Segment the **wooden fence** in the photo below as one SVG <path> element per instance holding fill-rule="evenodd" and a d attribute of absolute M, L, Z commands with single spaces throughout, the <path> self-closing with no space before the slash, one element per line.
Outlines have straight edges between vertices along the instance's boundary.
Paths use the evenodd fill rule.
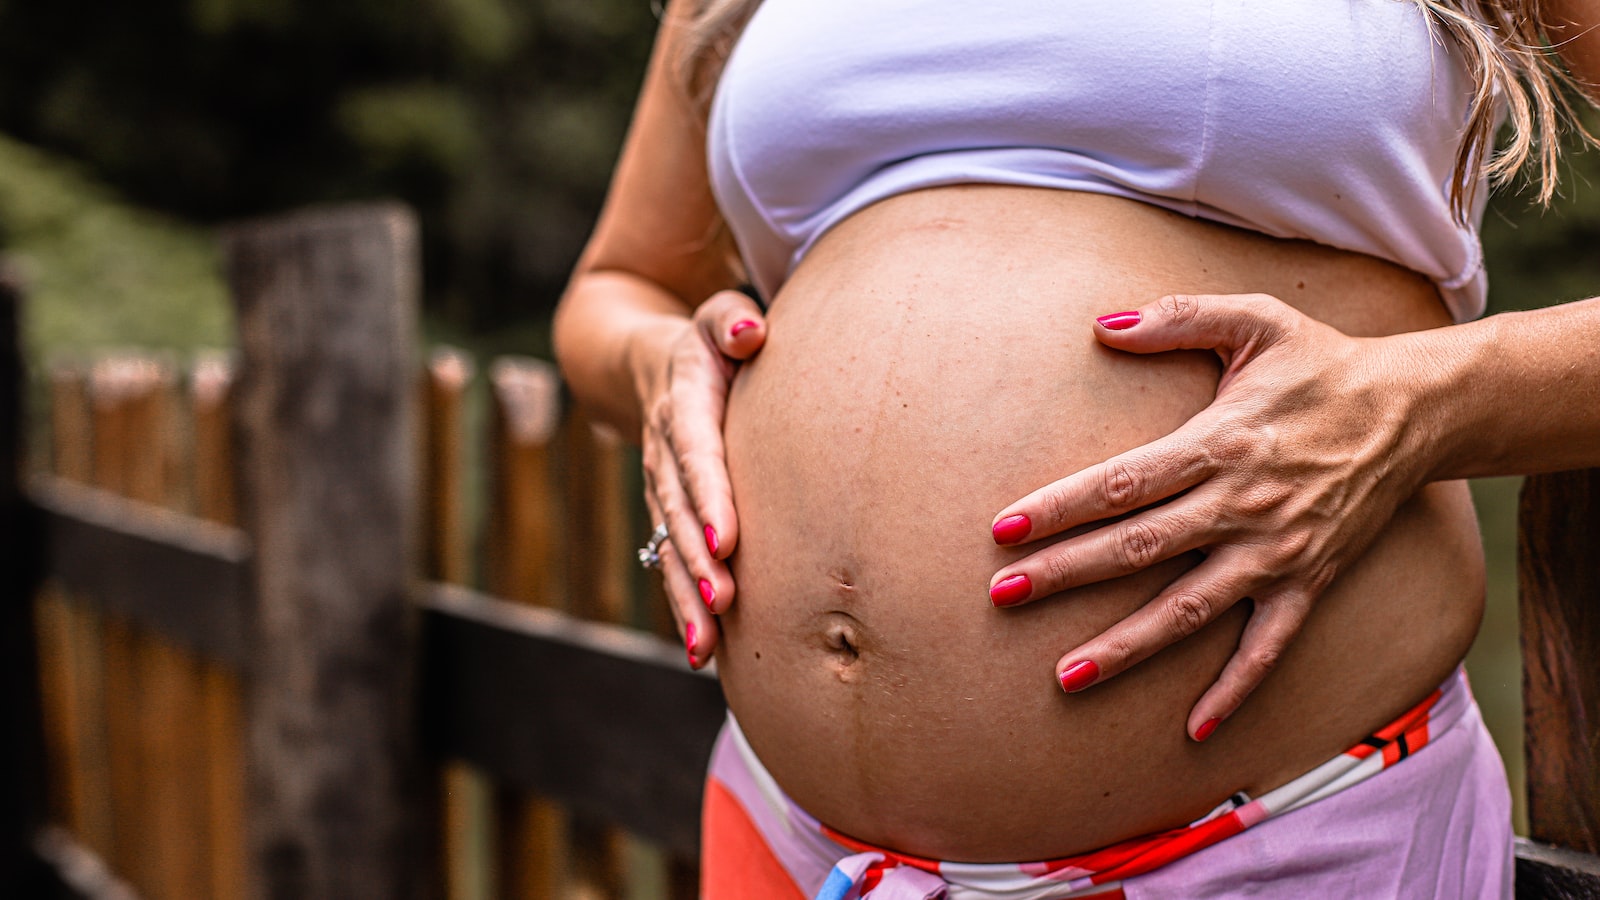
<path fill-rule="evenodd" d="M 49 453 L 18 488 L 22 367 L 16 353 L 16 287 L 0 270 L 1 431 L 6 456 L 0 498 L 7 550 L 0 586 L 0 895 L 187 898 L 684 898 L 696 895 L 700 777 L 723 710 L 715 679 L 688 669 L 658 588 L 630 559 L 644 535 L 634 455 L 567 405 L 549 363 L 501 358 L 479 375 L 471 359 L 448 349 L 419 360 L 416 349 L 416 225 L 405 210 L 386 206 L 316 211 L 240 226 L 227 233 L 229 276 L 240 323 L 239 359 L 205 358 L 183 371 L 156 356 L 119 357 L 52 367 L 47 378 Z M 1590 472 L 1529 479 L 1521 515 L 1524 637 L 1527 665 L 1530 818 L 1536 839 L 1518 846 L 1519 897 L 1600 896 L 1600 767 L 1592 756 L 1600 727 L 1599 474 Z"/>

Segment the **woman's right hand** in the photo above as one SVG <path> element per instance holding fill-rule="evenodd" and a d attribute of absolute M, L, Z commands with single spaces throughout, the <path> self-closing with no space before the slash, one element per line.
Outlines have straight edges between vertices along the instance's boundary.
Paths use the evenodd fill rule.
<path fill-rule="evenodd" d="M 638 382 L 643 413 L 642 447 L 646 502 L 653 522 L 666 524 L 670 539 L 660 546 L 660 572 L 692 666 L 698 668 L 708 662 L 720 635 L 715 615 L 729 608 L 735 588 L 726 561 L 738 541 L 738 525 L 726 466 L 722 430 L 729 388 L 739 363 L 756 355 L 766 338 L 764 315 L 754 301 L 742 292 L 727 290 L 711 295 L 674 335 L 664 338 L 650 360 L 639 360 Z"/>

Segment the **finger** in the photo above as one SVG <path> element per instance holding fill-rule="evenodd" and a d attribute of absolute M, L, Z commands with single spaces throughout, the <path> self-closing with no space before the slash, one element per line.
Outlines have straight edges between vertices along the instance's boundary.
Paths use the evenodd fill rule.
<path fill-rule="evenodd" d="M 1311 604 L 1309 597 L 1297 593 L 1273 595 L 1266 599 L 1257 599 L 1253 613 L 1241 636 L 1239 646 L 1215 682 L 1199 700 L 1191 712 L 1186 726 L 1189 734 L 1198 742 L 1210 737 L 1218 725 L 1232 715 L 1275 668 L 1285 649 L 1304 624 Z"/>
<path fill-rule="evenodd" d="M 1216 350 L 1226 361 L 1249 348 L 1267 345 L 1292 328 L 1303 315 L 1276 298 L 1265 294 L 1201 295 L 1177 294 L 1164 297 L 1134 310 L 1109 314 L 1098 318 L 1094 330 L 1097 338 L 1106 345 L 1131 352 L 1149 353 L 1183 349 Z"/>
<path fill-rule="evenodd" d="M 715 618 L 700 598 L 695 579 L 670 539 L 661 544 L 659 549 L 660 563 L 659 570 L 670 609 L 678 625 L 678 632 L 684 644 L 687 660 L 692 668 L 700 668 L 710 659 L 720 636 L 720 630 Z M 652 495 L 647 493 L 646 502 L 654 521 L 661 521 L 664 516 Z"/>
<path fill-rule="evenodd" d="M 1083 524 L 1125 514 L 1191 488 L 1216 472 L 1214 461 L 1198 437 L 1202 413 L 1172 434 L 1045 486 L 1003 509 L 992 522 L 992 534 L 997 544 L 1007 545 L 1040 539 Z"/>
<path fill-rule="evenodd" d="M 713 295 L 697 308 L 694 317 L 697 326 L 707 342 L 723 355 L 736 360 L 745 360 L 753 356 L 763 344 L 766 334 L 765 316 L 758 304 L 741 291 L 725 290 Z"/>
<path fill-rule="evenodd" d="M 1214 517 L 1197 515 L 1188 496 L 1181 502 L 1162 506 L 1055 543 L 1004 568 L 991 579 L 990 600 L 995 606 L 1010 607 L 1075 587 L 1128 575 L 1212 542 L 1217 537 Z"/>
<path fill-rule="evenodd" d="M 709 558 L 721 562 L 733 552 L 738 540 L 738 526 L 727 469 L 722 428 L 726 404 L 727 385 L 707 370 L 674 378 L 670 419 L 666 430 L 681 484 L 698 522 L 699 539 Z"/>
<path fill-rule="evenodd" d="M 683 562 L 681 557 L 670 544 L 664 544 L 661 553 L 661 571 L 667 592 L 680 623 L 680 634 L 684 643 L 686 658 L 691 668 L 699 669 L 710 661 L 720 638 L 720 630 L 716 619 L 699 599 L 693 577 Z"/>
<path fill-rule="evenodd" d="M 1150 601 L 1101 634 L 1060 658 L 1055 671 L 1063 689 L 1071 693 L 1113 678 L 1167 646 L 1190 636 L 1267 582 L 1267 576 L 1256 574 L 1239 559 L 1242 553 L 1221 550 L 1178 579 Z"/>
<path fill-rule="evenodd" d="M 733 597 L 733 582 L 726 565 L 712 557 L 707 547 L 705 530 L 683 488 L 676 458 L 657 439 L 647 442 L 644 455 L 647 493 L 654 502 L 654 509 L 659 515 L 658 521 L 666 525 L 676 556 L 680 558 L 693 581 L 694 593 L 708 610 L 716 614 L 726 609 Z"/>

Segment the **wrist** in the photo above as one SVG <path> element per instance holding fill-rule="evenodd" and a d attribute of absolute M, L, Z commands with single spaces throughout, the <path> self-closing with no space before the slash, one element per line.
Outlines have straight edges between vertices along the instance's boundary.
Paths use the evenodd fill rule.
<path fill-rule="evenodd" d="M 1485 344 L 1483 332 L 1494 327 L 1475 322 L 1472 326 L 1451 326 L 1393 336 L 1394 346 L 1402 355 L 1399 360 L 1391 360 L 1387 370 L 1396 374 L 1396 389 L 1404 399 L 1406 437 L 1399 451 L 1410 462 L 1418 486 L 1435 481 L 1458 479 L 1477 475 L 1474 448 L 1489 436 L 1471 420 L 1469 407 L 1473 397 L 1484 387 L 1475 381 L 1476 362 Z"/>
<path fill-rule="evenodd" d="M 665 383 L 673 348 L 684 330 L 694 328 L 692 320 L 684 316 L 665 313 L 649 313 L 637 318 L 623 337 L 622 348 L 622 360 L 640 410 L 647 412 L 653 399 Z"/>

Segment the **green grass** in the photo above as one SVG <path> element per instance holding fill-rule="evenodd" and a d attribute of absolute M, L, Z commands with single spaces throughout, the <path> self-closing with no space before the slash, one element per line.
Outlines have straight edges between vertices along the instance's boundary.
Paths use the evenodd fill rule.
<path fill-rule="evenodd" d="M 231 315 L 220 273 L 217 247 L 209 229 L 187 224 L 128 204 L 75 167 L 0 134 L 0 251 L 19 264 L 29 288 L 23 323 L 24 344 L 30 358 L 37 362 L 61 353 L 132 347 L 168 350 L 184 355 L 198 348 L 231 346 L 233 339 Z"/>

